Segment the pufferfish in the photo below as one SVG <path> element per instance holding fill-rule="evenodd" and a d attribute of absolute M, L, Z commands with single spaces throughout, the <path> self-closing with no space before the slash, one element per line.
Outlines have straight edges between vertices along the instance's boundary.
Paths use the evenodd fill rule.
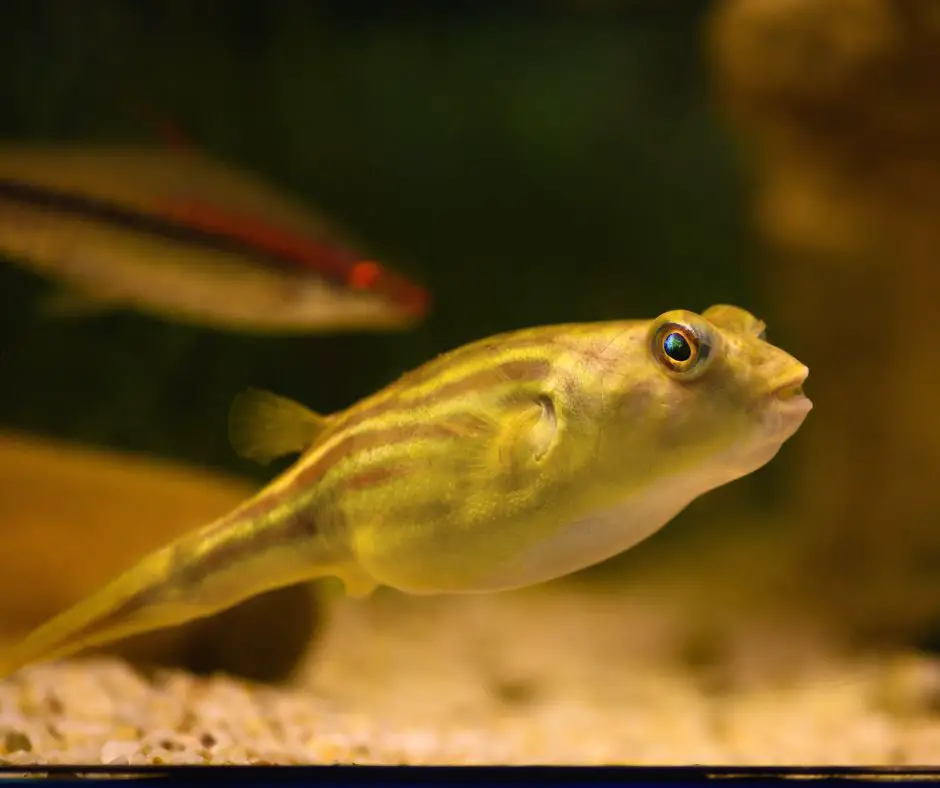
<path fill-rule="evenodd" d="M 719 304 L 701 314 L 677 309 L 651 319 L 556 325 L 499 334 L 441 355 L 346 410 L 325 416 L 275 394 L 252 391 L 237 397 L 229 419 L 232 443 L 241 455 L 262 461 L 299 452 L 297 462 L 234 511 L 154 552 L 99 591 L 34 631 L 0 661 L 2 676 L 36 660 L 66 657 L 81 649 L 217 613 L 261 592 L 330 575 L 342 579 L 348 594 L 362 597 L 381 584 L 412 594 L 496 592 L 549 581 L 613 557 L 654 533 L 700 495 L 752 472 L 769 462 L 800 426 L 813 406 L 801 389 L 809 370 L 795 358 L 765 340 L 764 324 L 741 308 Z"/>

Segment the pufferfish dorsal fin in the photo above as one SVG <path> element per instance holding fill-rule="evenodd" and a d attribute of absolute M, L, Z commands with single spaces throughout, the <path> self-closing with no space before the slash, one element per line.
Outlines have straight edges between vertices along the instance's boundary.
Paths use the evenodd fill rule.
<path fill-rule="evenodd" d="M 702 313 L 703 317 L 714 324 L 738 333 L 747 334 L 758 337 L 763 338 L 766 331 L 766 324 L 745 310 L 731 305 L 719 304 L 710 307 Z"/>
<path fill-rule="evenodd" d="M 311 445 L 328 424 L 329 418 L 317 413 L 290 399 L 268 391 L 252 388 L 241 393 L 235 397 L 229 412 L 229 440 L 238 456 L 264 464 L 283 456 L 302 452 Z"/>

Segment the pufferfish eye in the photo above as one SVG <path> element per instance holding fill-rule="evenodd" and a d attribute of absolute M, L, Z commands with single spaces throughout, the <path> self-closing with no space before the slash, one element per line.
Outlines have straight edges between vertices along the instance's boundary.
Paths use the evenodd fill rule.
<path fill-rule="evenodd" d="M 652 351 L 654 356 L 669 372 L 684 376 L 700 373 L 705 367 L 711 351 L 711 345 L 705 335 L 690 326 L 675 322 L 666 322 L 655 331 L 652 340 Z"/>

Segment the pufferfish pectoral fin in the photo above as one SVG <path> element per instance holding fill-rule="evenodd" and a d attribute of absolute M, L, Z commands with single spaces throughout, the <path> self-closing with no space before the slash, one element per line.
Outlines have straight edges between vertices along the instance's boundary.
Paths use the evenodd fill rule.
<path fill-rule="evenodd" d="M 462 468 L 474 476 L 513 475 L 536 469 L 554 448 L 558 439 L 558 423 L 554 402 L 548 397 L 526 395 L 510 398 L 500 403 L 484 402 L 443 418 L 437 425 L 461 440 L 451 455 L 455 469 Z"/>
<path fill-rule="evenodd" d="M 238 456 L 264 464 L 282 456 L 302 452 L 312 444 L 328 424 L 329 419 L 288 398 L 267 391 L 256 389 L 249 389 L 235 397 L 229 413 L 229 439 Z"/>
<path fill-rule="evenodd" d="M 508 471 L 517 471 L 535 467 L 544 460 L 557 442 L 558 434 L 558 418 L 553 398 L 543 394 L 530 399 L 513 403 L 509 408 L 501 424 L 501 428 L 496 438 L 495 449 L 500 465 Z"/>

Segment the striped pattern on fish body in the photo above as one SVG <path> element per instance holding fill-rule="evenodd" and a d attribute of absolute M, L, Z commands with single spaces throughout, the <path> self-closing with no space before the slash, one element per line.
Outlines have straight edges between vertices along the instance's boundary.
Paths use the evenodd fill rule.
<path fill-rule="evenodd" d="M 592 326 L 566 326 L 518 332 L 471 345 L 437 359 L 339 416 L 275 489 L 288 497 L 302 490 L 315 520 L 345 522 L 350 545 L 358 560 L 375 551 L 404 553 L 393 562 L 401 572 L 413 561 L 424 565 L 426 551 L 441 552 L 425 571 L 430 583 L 402 579 L 393 585 L 412 592 L 442 590 L 466 573 L 465 583 L 501 553 L 530 538 L 530 530 L 542 528 L 539 510 L 559 511 L 574 506 L 569 489 L 589 466 L 597 443 L 596 422 L 587 415 L 602 406 L 603 353 L 628 324 L 614 323 Z M 478 533 L 483 549 L 472 555 L 448 543 Z M 569 419 L 569 408 L 578 408 L 580 419 Z"/>
<path fill-rule="evenodd" d="M 800 389 L 808 370 L 798 361 L 763 339 L 763 323 L 737 307 L 715 306 L 700 315 L 678 309 L 652 320 L 560 325 L 505 333 L 443 354 L 347 410 L 325 417 L 277 395 L 251 391 L 234 402 L 231 415 L 231 441 L 241 455 L 262 461 L 296 452 L 298 461 L 236 511 L 148 557 L 103 590 L 33 633 L 0 669 L 9 670 L 34 659 L 67 655 L 85 646 L 214 613 L 268 589 L 325 576 L 340 577 L 352 595 L 364 595 L 380 584 L 417 594 L 498 591 L 553 579 L 606 559 L 652 534 L 699 495 L 762 467 L 800 426 L 811 406 Z"/>

